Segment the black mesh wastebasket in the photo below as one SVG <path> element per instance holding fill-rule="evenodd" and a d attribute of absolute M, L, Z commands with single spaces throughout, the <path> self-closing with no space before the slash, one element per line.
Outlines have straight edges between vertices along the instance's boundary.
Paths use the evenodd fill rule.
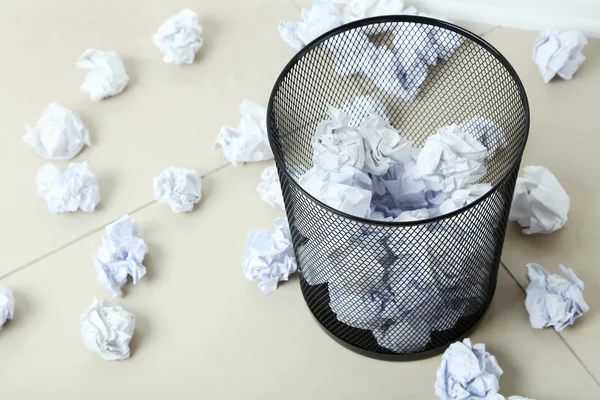
<path fill-rule="evenodd" d="M 267 121 L 270 144 L 274 152 L 299 269 L 302 292 L 309 309 L 325 331 L 341 344 L 364 355 L 382 359 L 407 360 L 435 355 L 470 332 L 483 316 L 491 301 L 495 289 L 499 264 L 514 187 L 529 128 L 529 109 L 523 86 L 515 71 L 500 53 L 483 39 L 450 23 L 417 16 L 390 16 L 362 20 L 340 27 L 318 38 L 299 52 L 286 67 L 275 84 L 269 103 Z M 327 118 L 328 106 L 340 107 L 354 101 L 353 116 L 383 107 L 391 125 L 419 147 L 442 126 L 461 123 L 465 129 L 488 129 L 480 139 L 493 154 L 486 159 L 487 172 L 480 182 L 491 183 L 492 189 L 477 200 L 454 212 L 434 218 L 410 222 L 384 222 L 354 217 L 328 206 L 307 193 L 299 184 L 299 177 L 313 166 L 312 140 L 318 123 Z M 388 48 L 383 57 L 368 60 L 370 71 L 364 72 L 365 52 L 359 51 L 367 39 L 379 49 Z M 478 118 L 493 121 L 495 128 L 468 125 Z M 404 57 L 400 66 L 389 67 L 398 59 L 387 56 L 400 54 Z"/>

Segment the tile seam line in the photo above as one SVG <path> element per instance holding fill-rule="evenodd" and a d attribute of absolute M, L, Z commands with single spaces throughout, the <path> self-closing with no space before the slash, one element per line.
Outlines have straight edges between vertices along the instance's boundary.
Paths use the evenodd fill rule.
<path fill-rule="evenodd" d="M 105 223 L 99 227 L 97 227 L 71 240 L 48 252 L 43 254 L 36 258 L 25 263 L 10 271 L 0 275 L 0 281 L 13 275 L 29 268 L 48 257 L 58 253 L 67 248 L 104 229 Z M 132 215 L 156 203 L 156 201 L 152 200 L 125 213 Z M 203 179 L 208 176 L 218 172 L 233 164 L 226 163 L 211 170 L 202 175 Z"/>
<path fill-rule="evenodd" d="M 560 332 L 554 331 L 555 333 L 580 364 L 586 372 L 593 380 L 600 389 L 600 382 L 591 371 L 585 363 Z M 521 290 L 525 293 L 525 289 L 517 279 L 513 273 L 511 272 L 503 261 L 501 261 L 501 265 L 514 281 Z"/>
<path fill-rule="evenodd" d="M 493 32 L 502 27 L 501 25 L 496 25 L 483 32 L 478 35 L 482 37 L 483 37 Z"/>

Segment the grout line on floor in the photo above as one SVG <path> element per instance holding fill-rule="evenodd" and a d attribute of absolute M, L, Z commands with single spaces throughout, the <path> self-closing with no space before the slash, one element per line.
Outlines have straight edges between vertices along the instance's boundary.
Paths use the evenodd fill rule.
<path fill-rule="evenodd" d="M 487 30 L 479 34 L 479 36 L 484 37 L 484 36 L 493 32 L 499 28 L 503 27 L 499 25 L 495 26 L 494 26 Z"/>
<path fill-rule="evenodd" d="M 554 331 L 559 338 L 580 364 L 588 374 L 591 377 L 598 387 L 600 387 L 600 382 L 591 371 L 581 358 L 571 346 L 561 333 Z M 525 292 L 525 288 L 521 284 L 513 273 L 506 266 L 502 260 L 501 262 L 502 266 L 509 275 L 510 275 L 517 285 L 519 287 Z"/>
<path fill-rule="evenodd" d="M 105 225 L 93 229 L 50 251 L 6 273 L 0 276 L 0 280 L 4 279 L 28 268 L 48 257 L 53 255 L 88 237 L 104 229 Z M 157 201 L 153 200 L 125 213 L 131 215 L 132 215 L 156 203 Z M 226 163 L 211 170 L 203 175 L 202 176 L 203 179 L 208 176 L 220 171 L 231 165 L 230 163 Z M 113 222 L 111 220 L 107 223 Z"/>

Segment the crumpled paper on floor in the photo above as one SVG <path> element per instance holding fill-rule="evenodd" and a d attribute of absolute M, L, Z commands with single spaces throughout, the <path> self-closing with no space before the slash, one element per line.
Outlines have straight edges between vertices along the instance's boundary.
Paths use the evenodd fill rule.
<path fill-rule="evenodd" d="M 402 14 L 404 9 L 404 0 L 345 0 L 340 2 L 347 4 L 343 7 L 342 18 L 344 24 L 358 20 L 371 17 Z"/>
<path fill-rule="evenodd" d="M 107 300 L 100 300 L 94 299 L 93 304 L 88 308 L 83 311 L 80 318 L 81 322 L 81 334 L 85 347 L 89 350 L 98 354 L 104 359 L 108 361 L 123 360 L 130 357 L 130 351 L 129 344 L 132 338 L 135 327 L 135 316 L 131 313 L 127 311 L 121 306 L 117 306 Z"/>
<path fill-rule="evenodd" d="M 170 17 L 161 24 L 157 32 L 153 35 L 152 40 L 164 55 L 163 61 L 169 64 L 173 63 L 178 64 L 192 64 L 196 54 L 203 44 L 203 39 L 201 36 L 203 29 L 198 20 L 198 15 L 193 11 L 189 9 L 185 9 Z"/>
<path fill-rule="evenodd" d="M 403 138 L 385 119 L 375 114 L 371 114 L 363 123 L 360 127 L 359 132 L 360 136 L 364 139 L 364 146 L 366 150 L 364 167 L 365 171 L 375 175 L 382 175 L 387 172 L 391 164 L 396 162 L 408 165 L 412 162 L 411 156 L 413 151 L 412 142 Z"/>
<path fill-rule="evenodd" d="M 382 117 L 386 122 L 390 122 L 387 113 L 387 107 L 380 99 L 367 95 L 361 95 L 342 104 L 340 108 L 343 112 L 351 116 L 349 126 L 356 128 L 360 127 L 363 122 L 368 118 L 370 114 L 375 114 Z"/>
<path fill-rule="evenodd" d="M 0 286 L 0 331 L 3 326 L 8 320 L 12 320 L 14 317 L 15 302 L 14 297 L 12 292 L 9 287 L 4 286 Z"/>
<path fill-rule="evenodd" d="M 244 273 L 247 279 L 258 281 L 258 286 L 263 294 L 268 294 L 276 290 L 279 282 L 288 280 L 290 275 L 297 271 L 297 267 L 296 260 L 294 256 L 290 231 L 287 218 L 277 218 L 274 222 L 275 229 L 274 233 L 264 229 L 254 229 L 249 233 L 242 263 Z"/>
<path fill-rule="evenodd" d="M 104 51 L 93 49 L 87 49 L 80 57 L 76 65 L 78 69 L 89 70 L 80 89 L 82 93 L 87 94 L 92 101 L 98 101 L 104 98 L 114 96 L 121 93 L 125 88 L 129 81 L 129 77 L 127 73 L 122 58 L 114 51 Z"/>
<path fill-rule="evenodd" d="M 169 167 L 162 171 L 160 175 L 154 178 L 153 184 L 154 192 L 154 199 L 163 204 L 168 204 L 174 213 L 187 212 L 192 211 L 195 204 L 201 200 L 202 196 L 202 186 L 201 177 L 196 171 L 175 167 Z"/>
<path fill-rule="evenodd" d="M 498 394 L 499 388 L 499 379 L 503 372 L 497 363 L 496 358 L 485 350 L 485 345 L 481 344 L 473 345 L 468 337 L 461 342 L 452 343 L 442 356 L 442 362 L 437 371 L 437 379 L 435 385 L 435 391 L 437 396 L 444 400 L 489 399 Z"/>
<path fill-rule="evenodd" d="M 545 83 L 549 83 L 555 75 L 567 80 L 571 79 L 581 64 L 585 61 L 585 57 L 582 53 L 582 49 L 587 43 L 587 39 L 581 32 L 575 31 L 566 31 L 562 32 L 552 31 L 546 31 L 541 34 L 536 43 L 533 50 L 533 58 L 536 63 Z"/>
<path fill-rule="evenodd" d="M 148 251 L 148 248 L 144 240 L 140 237 L 138 225 L 135 220 L 131 219 L 127 214 L 106 227 L 103 237 L 103 244 L 94 254 L 94 262 L 96 267 L 98 284 L 110 291 L 113 296 L 120 297 L 123 295 L 121 288 L 127 281 L 128 277 L 131 277 L 133 284 L 137 284 L 146 273 L 146 268 L 142 263 L 145 256 Z"/>
<path fill-rule="evenodd" d="M 370 213 L 370 206 L 372 194 L 371 189 L 371 179 L 361 171 L 348 165 L 344 165 L 335 169 L 326 170 L 317 168 L 314 168 L 308 171 L 299 178 L 300 185 L 311 195 L 322 202 L 339 211 L 362 218 L 367 217 Z"/>
<path fill-rule="evenodd" d="M 541 265 L 534 263 L 528 263 L 526 276 L 529 282 L 526 292 L 525 306 L 530 316 L 530 321 L 533 328 L 540 329 L 552 326 L 558 332 L 570 325 L 585 312 L 590 310 L 583 297 L 584 284 L 572 270 L 560 264 L 560 270 L 566 275 L 567 279 L 555 274 L 550 275 Z"/>
<path fill-rule="evenodd" d="M 282 38 L 292 49 L 297 51 L 321 35 L 341 25 L 342 21 L 340 13 L 337 7 L 329 0 L 312 0 L 312 7 L 310 10 L 302 9 L 301 14 L 302 21 L 294 22 L 280 21 L 279 26 L 279 31 Z"/>
<path fill-rule="evenodd" d="M 84 145 L 91 145 L 90 141 L 89 132 L 82 122 L 79 116 L 74 112 L 61 106 L 56 103 L 50 103 L 43 111 L 35 127 L 32 128 L 26 124 L 27 134 L 23 136 L 23 141 L 32 146 L 34 150 L 47 159 L 68 160 L 76 156 L 82 150 Z"/>
<path fill-rule="evenodd" d="M 349 115 L 338 109 L 331 107 L 329 109 L 330 119 L 320 122 L 316 128 L 316 132 L 312 140 L 313 154 L 313 162 L 316 167 L 329 170 L 338 168 L 342 166 L 349 166 L 361 170 L 365 162 L 365 149 L 363 140 L 358 131 L 349 125 L 351 118 Z"/>
<path fill-rule="evenodd" d="M 262 182 L 258 185 L 257 190 L 261 199 L 270 205 L 285 211 L 285 207 L 282 193 L 278 174 L 276 166 L 268 166 L 261 174 Z"/>
<path fill-rule="evenodd" d="M 429 137 L 418 156 L 415 171 L 417 176 L 425 178 L 440 185 L 441 190 L 448 191 L 461 189 L 483 177 L 486 172 L 485 160 L 488 154 L 486 147 L 478 141 L 470 134 L 461 130 L 457 125 L 444 126 L 435 134 Z"/>
<path fill-rule="evenodd" d="M 50 211 L 54 213 L 59 213 L 74 212 L 80 209 L 85 212 L 93 212 L 101 200 L 99 188 L 96 177 L 89 168 L 87 162 L 81 163 L 70 163 L 64 173 L 59 170 L 55 165 L 49 163 L 44 165 L 38 170 L 35 181 L 37 186 L 37 194 L 45 199 L 47 205 Z"/>
<path fill-rule="evenodd" d="M 509 217 L 510 221 L 517 221 L 524 228 L 522 232 L 526 234 L 545 233 L 551 233 L 563 227 L 567 221 L 568 213 L 570 206 L 570 198 L 556 178 L 547 168 L 540 166 L 525 166 L 524 171 L 524 177 L 517 180 Z"/>
<path fill-rule="evenodd" d="M 459 128 L 465 132 L 470 134 L 474 139 L 478 141 L 486 147 L 488 151 L 488 158 L 491 159 L 502 149 L 508 146 L 508 140 L 505 133 L 499 125 L 487 118 L 480 116 L 475 116 L 459 125 Z"/>
<path fill-rule="evenodd" d="M 247 162 L 252 162 L 269 160 L 273 158 L 273 154 L 268 141 L 266 122 L 266 109 L 248 100 L 244 100 L 241 104 L 239 109 L 242 116 L 240 124 L 238 128 L 223 126 L 213 145 L 213 151 L 222 148 L 223 155 L 234 165 L 238 165 Z"/>

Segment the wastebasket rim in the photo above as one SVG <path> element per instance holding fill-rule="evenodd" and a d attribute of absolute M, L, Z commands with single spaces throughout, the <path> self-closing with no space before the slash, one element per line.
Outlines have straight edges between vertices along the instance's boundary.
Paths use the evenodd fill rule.
<path fill-rule="evenodd" d="M 433 18 L 414 15 L 389 15 L 362 19 L 342 25 L 327 32 L 315 39 L 298 51 L 286 65 L 278 77 L 271 92 L 267 108 L 267 128 L 268 138 L 271 149 L 275 149 L 274 142 L 274 135 L 271 124 L 274 100 L 283 80 L 303 56 L 328 39 L 341 33 L 364 26 L 392 22 L 400 23 L 404 22 L 425 24 L 440 27 L 457 33 L 476 43 L 495 57 L 512 77 L 517 85 L 525 117 L 525 130 L 522 142 L 518 150 L 520 154 L 513 162 L 514 164 L 510 171 L 519 166 L 528 138 L 530 127 L 530 112 L 528 100 L 524 86 L 515 69 L 505 57 L 493 46 L 481 37 L 466 29 L 446 21 Z M 338 210 L 326 204 L 309 193 L 290 175 L 278 152 L 273 151 L 274 156 L 278 171 L 283 171 L 290 183 L 318 204 L 329 211 L 344 218 L 363 224 L 392 227 L 404 227 L 428 224 L 448 219 L 465 212 L 483 201 L 498 190 L 510 176 L 509 172 L 494 185 L 491 189 L 474 201 L 454 211 L 435 217 L 410 221 L 382 221 L 358 217 Z"/>

